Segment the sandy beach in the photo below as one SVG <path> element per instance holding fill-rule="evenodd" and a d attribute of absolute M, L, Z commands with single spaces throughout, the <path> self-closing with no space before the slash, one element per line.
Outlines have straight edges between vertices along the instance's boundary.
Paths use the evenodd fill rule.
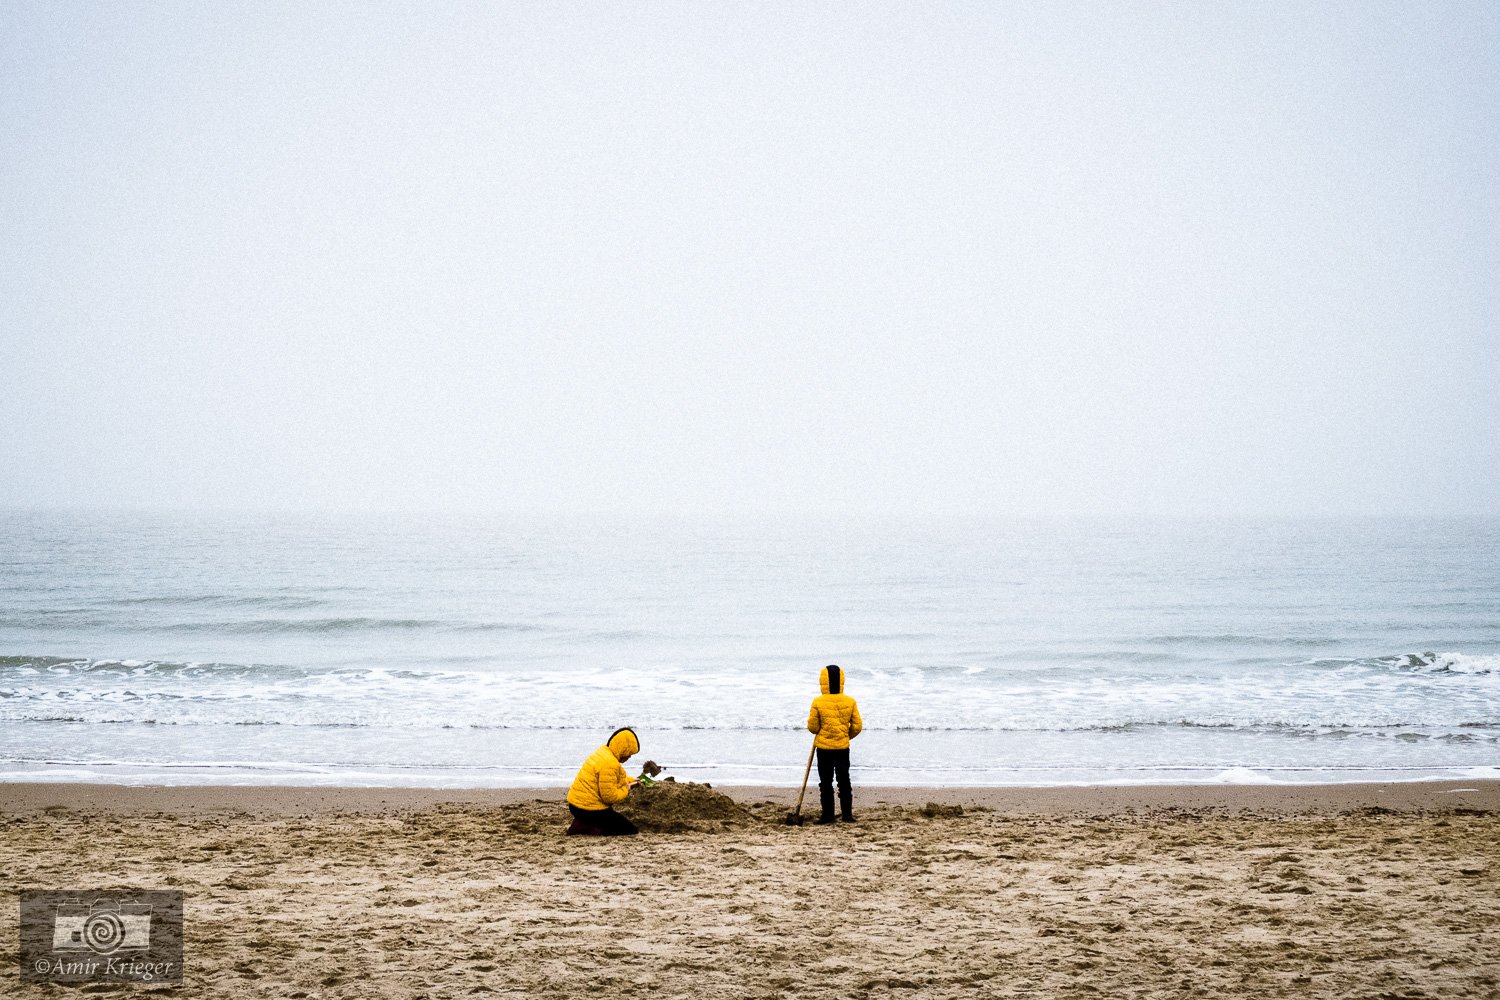
<path fill-rule="evenodd" d="M 181 888 L 186 898 L 186 981 L 180 986 L 85 987 L 207 997 L 432 997 L 507 996 L 881 997 L 889 996 L 1474 998 L 1500 994 L 1500 783 L 1302 786 L 1207 786 L 1147 788 L 864 790 L 858 824 L 799 828 L 782 825 L 792 795 L 785 789 L 700 790 L 702 804 L 637 815 L 646 832 L 631 840 L 565 838 L 561 792 L 520 790 L 157 788 L 34 784 L 0 786 L 0 866 L 8 896 L 23 888 Z M 11 972 L 0 993 L 43 996 L 76 988 L 25 986 Z M 18 939 L 9 930 L 4 961 L 15 969 Z"/>

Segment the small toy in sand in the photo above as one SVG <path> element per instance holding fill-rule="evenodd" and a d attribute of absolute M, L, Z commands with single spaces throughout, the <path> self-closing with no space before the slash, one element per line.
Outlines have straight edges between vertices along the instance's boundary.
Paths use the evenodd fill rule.
<path fill-rule="evenodd" d="M 653 760 L 648 760 L 643 764 L 642 772 L 637 780 L 645 787 L 650 787 L 656 784 L 656 776 L 661 774 L 664 769 Z M 673 780 L 669 778 L 664 780 Z"/>

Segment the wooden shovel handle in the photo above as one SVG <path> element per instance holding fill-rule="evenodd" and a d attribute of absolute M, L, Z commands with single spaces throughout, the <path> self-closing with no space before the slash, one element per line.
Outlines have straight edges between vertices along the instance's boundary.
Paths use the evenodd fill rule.
<path fill-rule="evenodd" d="M 804 797 L 810 775 L 810 771 L 816 748 L 816 738 L 815 738 L 808 757 L 801 788 L 794 815 L 800 815 Z"/>

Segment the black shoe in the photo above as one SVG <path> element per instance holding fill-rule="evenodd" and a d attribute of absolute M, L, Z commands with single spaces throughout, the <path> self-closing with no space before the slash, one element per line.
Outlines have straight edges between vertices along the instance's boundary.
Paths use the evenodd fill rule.
<path fill-rule="evenodd" d="M 855 817 L 851 814 L 847 814 L 841 815 L 841 820 L 846 823 L 856 823 Z"/>
<path fill-rule="evenodd" d="M 830 825 L 834 823 L 834 818 L 830 815 L 825 815 L 814 821 L 814 825 Z"/>

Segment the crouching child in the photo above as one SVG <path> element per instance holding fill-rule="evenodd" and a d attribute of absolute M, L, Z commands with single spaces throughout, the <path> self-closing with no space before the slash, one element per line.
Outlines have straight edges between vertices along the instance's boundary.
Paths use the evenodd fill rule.
<path fill-rule="evenodd" d="M 567 831 L 568 836 L 613 836 L 638 834 L 638 829 L 629 819 L 615 811 L 613 806 L 625 800 L 636 781 L 627 774 L 623 766 L 640 748 L 638 738 L 629 727 L 617 730 L 585 760 L 571 786 L 567 798 L 568 807 L 573 819 Z"/>

